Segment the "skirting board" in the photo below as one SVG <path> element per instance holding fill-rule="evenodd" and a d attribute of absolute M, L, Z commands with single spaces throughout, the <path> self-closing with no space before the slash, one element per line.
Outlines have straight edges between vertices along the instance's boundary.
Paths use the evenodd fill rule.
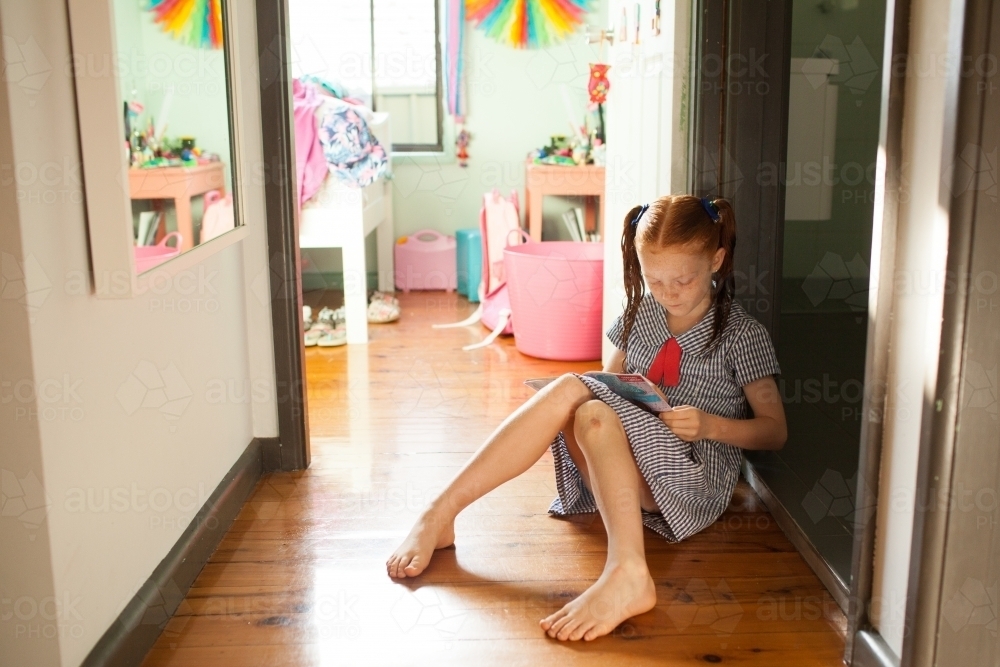
<path fill-rule="evenodd" d="M 854 650 L 851 667 L 899 667 L 900 661 L 878 632 L 872 631 L 860 631 L 855 634 Z"/>
<path fill-rule="evenodd" d="M 82 663 L 82 667 L 131 667 L 140 665 L 227 531 L 264 472 L 276 468 L 273 463 L 279 459 L 277 438 L 254 438 L 208 499 L 170 551 L 100 639 Z"/>
<path fill-rule="evenodd" d="M 750 485 L 767 507 L 775 521 L 833 597 L 844 613 L 848 613 L 849 590 L 822 556 L 784 507 L 754 470 L 752 464 L 744 459 L 743 466 L 743 474 Z"/>

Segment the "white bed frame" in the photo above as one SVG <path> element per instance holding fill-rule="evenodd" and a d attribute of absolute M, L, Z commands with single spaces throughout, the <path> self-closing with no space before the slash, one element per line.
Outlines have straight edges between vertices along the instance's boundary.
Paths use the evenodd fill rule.
<path fill-rule="evenodd" d="M 373 229 L 377 232 L 378 290 L 392 292 L 394 288 L 394 234 L 391 180 L 384 176 L 365 188 L 354 188 L 341 184 L 329 174 L 319 192 L 303 206 L 300 218 L 299 239 L 301 248 L 342 248 L 347 338 L 349 344 L 367 343 L 367 274 L 365 239 Z M 390 155 L 391 141 L 389 113 L 377 112 L 368 124 L 370 130 Z M 388 176 L 392 171 L 390 158 Z"/>

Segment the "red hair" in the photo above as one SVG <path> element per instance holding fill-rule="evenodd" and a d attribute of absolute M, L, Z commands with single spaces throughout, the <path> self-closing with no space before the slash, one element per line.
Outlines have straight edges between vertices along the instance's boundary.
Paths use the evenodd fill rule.
<path fill-rule="evenodd" d="M 711 345 L 717 342 L 727 322 L 734 294 L 733 261 L 736 239 L 735 215 L 731 204 L 725 199 L 700 198 L 692 195 L 663 196 L 650 203 L 644 212 L 641 206 L 633 207 L 626 216 L 621 245 L 623 257 L 624 279 L 627 302 L 623 318 L 623 343 L 626 347 L 641 302 L 646 291 L 637 252 L 637 243 L 653 245 L 660 248 L 680 246 L 695 246 L 712 255 L 721 247 L 725 252 L 722 264 L 715 278 L 713 301 L 715 308 Z"/>

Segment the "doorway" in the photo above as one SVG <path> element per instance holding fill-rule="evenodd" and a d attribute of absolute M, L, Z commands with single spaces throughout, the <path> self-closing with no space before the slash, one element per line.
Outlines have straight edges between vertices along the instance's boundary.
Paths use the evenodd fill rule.
<path fill-rule="evenodd" d="M 789 442 L 778 452 L 747 452 L 747 476 L 842 605 L 850 586 L 855 523 L 861 518 L 855 510 L 865 385 L 865 363 L 869 329 L 868 306 L 880 109 L 886 2 L 821 2 L 790 0 L 750 3 L 703 0 L 698 13 L 699 93 L 695 99 L 693 187 L 699 193 L 720 195 L 734 201 L 738 223 L 736 287 L 738 301 L 772 331 L 782 371 L 779 387 L 789 424 Z"/>

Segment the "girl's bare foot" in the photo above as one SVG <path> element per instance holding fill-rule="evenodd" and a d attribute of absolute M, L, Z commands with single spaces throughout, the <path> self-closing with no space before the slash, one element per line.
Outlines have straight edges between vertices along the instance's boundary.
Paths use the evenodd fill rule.
<path fill-rule="evenodd" d="M 425 513 L 416 522 L 407 537 L 386 562 L 388 576 L 395 578 L 415 577 L 422 573 L 428 565 L 435 550 L 451 546 L 454 542 L 454 518 L 444 521 L 438 519 L 429 513 Z"/>
<path fill-rule="evenodd" d="M 599 580 L 582 594 L 555 613 L 540 621 L 541 626 L 551 638 L 574 641 L 582 639 L 589 641 L 610 633 L 624 620 L 652 609 L 656 602 L 655 586 L 644 561 L 638 561 L 606 567 Z"/>

